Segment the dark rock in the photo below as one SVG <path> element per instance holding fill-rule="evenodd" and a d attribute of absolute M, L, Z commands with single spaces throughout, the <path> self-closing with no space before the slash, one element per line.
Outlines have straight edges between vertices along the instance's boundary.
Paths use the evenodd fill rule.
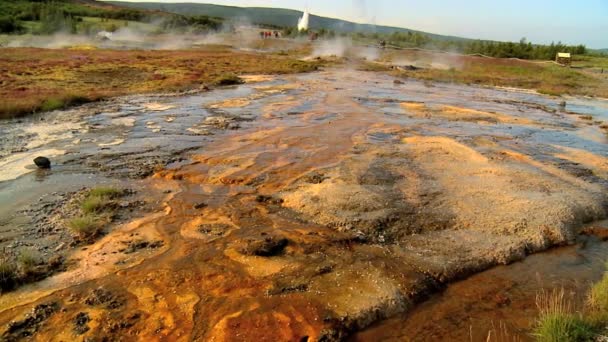
<path fill-rule="evenodd" d="M 51 168 L 51 162 L 48 158 L 40 156 L 34 159 L 34 162 L 38 168 L 44 169 L 48 169 Z"/>
<path fill-rule="evenodd" d="M 128 329 L 134 327 L 141 318 L 143 314 L 136 312 L 127 316 L 119 318 L 118 320 L 108 325 L 107 329 L 112 333 L 116 333 L 122 330 Z"/>
<path fill-rule="evenodd" d="M 198 226 L 198 231 L 203 234 L 213 236 L 222 236 L 233 227 L 227 224 L 217 223 L 213 223 L 211 224 L 202 224 Z"/>
<path fill-rule="evenodd" d="M 165 243 L 161 240 L 155 241 L 152 242 L 144 240 L 138 240 L 134 241 L 130 241 L 127 247 L 123 252 L 126 254 L 129 254 L 134 253 L 142 249 L 154 249 L 162 247 Z"/>
<path fill-rule="evenodd" d="M 102 305 L 108 309 L 117 309 L 123 306 L 125 302 L 125 300 L 119 296 L 115 295 L 110 291 L 103 288 L 99 288 L 92 291 L 90 295 L 84 301 L 86 305 L 93 306 L 98 306 Z"/>
<path fill-rule="evenodd" d="M 282 199 L 278 199 L 271 196 L 263 195 L 259 195 L 256 197 L 256 201 L 259 203 L 263 203 L 272 204 L 278 205 L 283 203 L 283 201 Z"/>
<path fill-rule="evenodd" d="M 88 325 L 90 321 L 90 317 L 89 317 L 88 313 L 84 312 L 79 312 L 74 319 L 74 331 L 77 335 L 81 335 L 85 333 L 90 329 Z"/>
<path fill-rule="evenodd" d="M 320 266 L 316 268 L 316 273 L 319 275 L 327 274 L 332 272 L 333 270 L 333 266 L 329 265 L 323 265 L 325 266 Z"/>
<path fill-rule="evenodd" d="M 400 85 L 405 83 L 404 82 L 400 80 L 396 79 L 392 82 L 396 85 Z"/>
<path fill-rule="evenodd" d="M 280 285 L 278 284 L 274 286 L 267 291 L 267 295 L 271 296 L 274 295 L 278 295 L 291 293 L 298 292 L 304 292 L 308 291 L 308 284 L 302 283 L 298 284 L 292 284 Z"/>
<path fill-rule="evenodd" d="M 23 320 L 9 323 L 8 328 L 2 336 L 1 341 L 14 341 L 21 340 L 34 335 L 45 321 L 56 312 L 59 310 L 59 304 L 55 302 L 54 303 L 40 304 L 35 307 Z"/>
<path fill-rule="evenodd" d="M 288 239 L 269 236 L 262 239 L 256 240 L 250 240 L 245 247 L 241 249 L 241 252 L 246 255 L 252 255 L 264 257 L 276 256 L 282 253 L 289 242 Z"/>
<path fill-rule="evenodd" d="M 198 210 L 198 209 L 202 209 L 208 206 L 206 203 L 202 202 L 195 204 L 193 207 Z"/>
<path fill-rule="evenodd" d="M 303 177 L 303 180 L 308 183 L 315 184 L 319 184 L 323 182 L 325 180 L 329 178 L 320 173 L 314 171 L 309 174 Z"/>

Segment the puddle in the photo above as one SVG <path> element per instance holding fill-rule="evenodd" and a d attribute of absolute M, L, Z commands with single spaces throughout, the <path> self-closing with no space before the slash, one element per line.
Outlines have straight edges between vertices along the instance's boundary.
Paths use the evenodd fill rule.
<path fill-rule="evenodd" d="M 496 336 L 509 336 L 508 340 L 533 341 L 532 330 L 539 313 L 535 303 L 537 294 L 542 291 L 565 290 L 566 296 L 579 308 L 583 307 L 589 287 L 603 277 L 608 257 L 608 243 L 601 241 L 594 237 L 580 237 L 578 245 L 561 248 L 530 256 L 524 260 L 508 266 L 500 266 L 451 284 L 441 293 L 432 297 L 405 315 L 387 320 L 353 336 L 350 341 L 425 341 L 438 340 L 479 341 L 496 340 Z M 603 226 L 608 230 L 608 222 L 604 222 Z"/>

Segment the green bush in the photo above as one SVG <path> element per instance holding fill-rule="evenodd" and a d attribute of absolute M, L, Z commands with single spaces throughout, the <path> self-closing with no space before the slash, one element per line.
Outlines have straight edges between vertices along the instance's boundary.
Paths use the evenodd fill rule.
<path fill-rule="evenodd" d="M 0 17 L 0 33 L 18 33 L 23 31 L 24 29 L 20 22 L 11 17 Z"/>
<path fill-rule="evenodd" d="M 51 98 L 45 101 L 44 101 L 40 107 L 41 112 L 42 111 L 50 111 L 64 108 L 65 107 L 65 103 L 63 100 L 55 98 Z"/>

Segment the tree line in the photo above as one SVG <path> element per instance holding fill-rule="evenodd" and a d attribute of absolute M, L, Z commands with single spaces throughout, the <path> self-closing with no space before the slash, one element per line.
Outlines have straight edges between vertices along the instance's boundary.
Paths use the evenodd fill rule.
<path fill-rule="evenodd" d="M 115 9 L 109 10 L 81 5 L 63 0 L 50 1 L 34 0 L 0 0 L 0 33 L 11 34 L 26 33 L 25 22 L 32 22 L 36 23 L 30 31 L 34 34 L 52 34 L 56 32 L 95 34 L 100 28 L 109 31 L 115 31 L 121 26 L 127 26 L 129 21 L 146 22 L 161 21 L 158 30 L 202 33 L 221 29 L 223 21 L 222 19 L 205 16 L 188 16 L 173 14 L 152 15 L 146 12 L 132 9 Z M 82 21 L 84 17 L 100 18 L 100 25 Z M 117 20 L 124 21 L 124 23 L 117 22 Z"/>
<path fill-rule="evenodd" d="M 403 31 L 397 31 L 389 34 L 371 33 L 363 33 L 359 32 L 350 34 L 351 38 L 365 42 L 377 44 L 382 42 L 386 45 L 404 48 L 422 48 L 426 49 L 457 52 L 467 54 L 478 54 L 500 58 L 512 58 L 546 60 L 553 60 L 558 52 L 568 52 L 573 54 L 582 55 L 587 54 L 588 50 L 585 45 L 567 45 L 560 42 L 547 45 L 541 44 L 534 44 L 523 38 L 518 42 L 501 42 L 477 40 L 455 39 L 439 39 L 423 33 L 411 31 L 407 32 Z M 337 34 L 331 30 L 321 29 L 318 35 L 326 37 L 333 37 Z M 293 33 L 292 29 L 289 33 Z"/>

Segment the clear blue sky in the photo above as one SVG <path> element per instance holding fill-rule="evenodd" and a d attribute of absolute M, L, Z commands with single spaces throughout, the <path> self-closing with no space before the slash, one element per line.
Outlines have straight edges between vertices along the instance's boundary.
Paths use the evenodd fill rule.
<path fill-rule="evenodd" d="M 535 43 L 547 43 L 560 40 L 565 43 L 574 44 L 584 44 L 592 48 L 608 48 L 608 0 L 425 0 L 264 0 L 194 0 L 159 0 L 155 2 L 191 2 L 212 3 L 237 6 L 255 6 L 288 8 L 301 10 L 306 7 L 314 14 L 360 22 L 405 27 L 435 33 L 475 38 L 508 41 L 518 41 L 522 36 Z"/>

